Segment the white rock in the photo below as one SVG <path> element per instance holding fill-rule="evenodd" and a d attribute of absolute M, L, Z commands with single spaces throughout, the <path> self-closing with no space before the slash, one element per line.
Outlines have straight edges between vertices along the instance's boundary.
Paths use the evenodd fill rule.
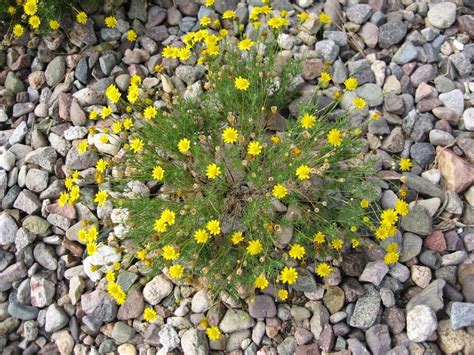
<path fill-rule="evenodd" d="M 449 2 L 442 2 L 432 6 L 427 15 L 430 24 L 436 27 L 441 29 L 445 29 L 451 26 L 454 22 L 456 18 L 456 4 Z"/>
<path fill-rule="evenodd" d="M 154 277 L 151 281 L 146 284 L 143 290 L 143 294 L 145 301 L 152 305 L 156 305 L 159 303 L 172 292 L 173 288 L 173 284 L 162 275 L 157 275 L 159 276 Z"/>
<path fill-rule="evenodd" d="M 418 305 L 409 311 L 407 315 L 407 334 L 409 339 L 414 342 L 424 342 L 433 334 L 437 327 L 437 320 L 435 312 L 427 305 Z"/>
<path fill-rule="evenodd" d="M 465 129 L 466 129 L 469 131 L 474 131 L 474 108 L 469 108 L 465 110 L 462 116 L 462 121 L 464 125 Z"/>
<path fill-rule="evenodd" d="M 207 310 L 210 306 L 210 301 L 209 296 L 207 290 L 204 289 L 199 291 L 193 296 L 192 303 L 191 307 L 193 313 L 202 313 Z"/>
<path fill-rule="evenodd" d="M 7 245 L 15 242 L 16 232 L 17 234 L 18 228 L 18 227 L 14 219 L 9 215 L 3 212 L 0 216 L 0 245 Z"/>

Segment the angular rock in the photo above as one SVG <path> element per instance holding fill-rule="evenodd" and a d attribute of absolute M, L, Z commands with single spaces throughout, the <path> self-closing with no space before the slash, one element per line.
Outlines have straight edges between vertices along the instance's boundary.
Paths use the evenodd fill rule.
<path fill-rule="evenodd" d="M 353 327 L 363 329 L 367 329 L 371 327 L 375 322 L 380 309 L 380 305 L 381 299 L 379 294 L 377 290 L 370 284 L 364 285 L 365 292 L 362 296 L 358 298 L 355 306 L 354 311 L 349 320 L 348 324 Z"/>
<path fill-rule="evenodd" d="M 449 149 L 443 149 L 438 146 L 437 151 L 438 166 L 441 173 L 443 185 L 450 191 L 453 191 L 457 193 L 461 193 L 468 189 L 474 182 L 474 166 L 465 160 L 456 155 Z"/>
<path fill-rule="evenodd" d="M 425 305 L 429 306 L 436 312 L 442 309 L 444 305 L 443 300 L 443 289 L 446 283 L 444 279 L 438 279 L 434 281 L 422 291 L 416 295 L 407 303 L 406 308 L 408 312 L 412 310 L 415 306 L 420 305 Z"/>
<path fill-rule="evenodd" d="M 410 340 L 414 342 L 423 342 L 427 340 L 432 336 L 435 331 L 437 327 L 437 320 L 435 312 L 427 305 L 417 305 L 410 310 L 407 315 L 407 335 Z"/>

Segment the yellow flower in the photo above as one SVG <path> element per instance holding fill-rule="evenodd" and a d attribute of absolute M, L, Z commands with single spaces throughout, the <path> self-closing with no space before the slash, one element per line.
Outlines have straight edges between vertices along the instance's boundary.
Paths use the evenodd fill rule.
<path fill-rule="evenodd" d="M 128 130 L 132 128 L 134 124 L 133 123 L 132 119 L 130 118 L 126 118 L 125 120 L 124 118 L 123 124 L 125 129 Z"/>
<path fill-rule="evenodd" d="M 97 251 L 97 244 L 94 242 L 91 242 L 87 243 L 87 254 L 90 256 L 94 255 Z"/>
<path fill-rule="evenodd" d="M 117 19 L 113 16 L 107 16 L 104 21 L 106 26 L 109 28 L 115 28 L 117 25 Z"/>
<path fill-rule="evenodd" d="M 130 84 L 133 85 L 138 86 L 140 85 L 142 81 L 141 77 L 137 74 L 135 74 L 131 76 L 130 80 Z"/>
<path fill-rule="evenodd" d="M 30 17 L 28 22 L 33 29 L 38 29 L 41 23 L 41 21 L 39 17 L 35 15 Z"/>
<path fill-rule="evenodd" d="M 296 176 L 297 176 L 299 180 L 304 180 L 309 179 L 309 175 L 311 170 L 308 166 L 303 164 L 304 165 L 300 165 L 296 170 Z"/>
<path fill-rule="evenodd" d="M 240 76 L 235 79 L 235 88 L 241 91 L 245 91 L 249 88 L 250 84 L 250 82 L 246 79 Z"/>
<path fill-rule="evenodd" d="M 392 225 L 396 223 L 398 219 L 398 213 L 393 209 L 387 209 L 382 212 L 380 217 L 384 226 L 388 226 Z"/>
<path fill-rule="evenodd" d="M 207 17 L 202 17 L 200 21 L 201 26 L 206 27 L 212 23 L 212 22 L 211 18 L 206 16 Z"/>
<path fill-rule="evenodd" d="M 62 192 L 61 191 L 60 196 L 58 200 L 58 203 L 60 207 L 64 207 L 68 201 L 69 199 L 69 194 L 66 192 Z"/>
<path fill-rule="evenodd" d="M 144 146 L 144 142 L 140 138 L 134 137 L 136 138 L 131 139 L 130 143 L 130 147 L 133 152 L 136 153 L 137 153 L 142 150 L 143 146 Z"/>
<path fill-rule="evenodd" d="M 267 24 L 273 29 L 278 29 L 289 24 L 289 22 L 287 19 L 279 17 L 275 17 L 268 20 Z"/>
<path fill-rule="evenodd" d="M 325 234 L 320 231 L 316 233 L 313 238 L 313 242 L 319 245 L 325 242 Z"/>
<path fill-rule="evenodd" d="M 310 16 L 307 12 L 303 12 L 297 15 L 297 16 L 301 22 L 303 22 L 309 19 L 310 17 Z"/>
<path fill-rule="evenodd" d="M 261 275 L 257 277 L 256 278 L 254 282 L 255 287 L 260 289 L 262 290 L 268 286 L 269 284 L 269 283 L 266 277 L 262 275 Z"/>
<path fill-rule="evenodd" d="M 202 244 L 207 242 L 209 238 L 209 235 L 206 230 L 202 229 L 199 229 L 195 231 L 194 236 L 195 241 L 199 244 Z"/>
<path fill-rule="evenodd" d="M 206 7 L 210 7 L 214 5 L 215 0 L 205 0 L 205 5 Z"/>
<path fill-rule="evenodd" d="M 58 21 L 53 19 L 54 20 L 50 20 L 49 25 L 52 30 L 56 30 L 59 29 L 60 25 Z"/>
<path fill-rule="evenodd" d="M 360 241 L 357 239 L 353 238 L 351 241 L 352 248 L 356 248 L 356 247 L 360 246 Z"/>
<path fill-rule="evenodd" d="M 152 308 L 150 307 L 146 307 L 148 308 L 145 308 L 143 316 L 145 321 L 152 323 L 153 322 L 157 319 L 157 315 L 156 311 Z"/>
<path fill-rule="evenodd" d="M 181 279 L 183 275 L 184 270 L 183 266 L 179 264 L 175 264 L 170 267 L 168 272 L 172 279 Z"/>
<path fill-rule="evenodd" d="M 155 107 L 153 106 L 148 106 L 144 111 L 144 113 L 143 114 L 145 119 L 150 120 L 156 117 L 157 113 L 157 111 Z"/>
<path fill-rule="evenodd" d="M 101 158 L 101 159 L 98 160 L 96 164 L 96 170 L 99 172 L 103 172 L 107 169 L 108 163 L 109 162 L 107 162 Z"/>
<path fill-rule="evenodd" d="M 397 263 L 399 259 L 399 254 L 396 252 L 389 252 L 385 255 L 384 259 L 384 263 L 388 265 Z"/>
<path fill-rule="evenodd" d="M 121 94 L 116 85 L 114 84 L 112 84 L 108 86 L 105 92 L 105 95 L 108 100 L 112 103 L 114 103 L 114 104 L 118 102 L 121 96 Z"/>
<path fill-rule="evenodd" d="M 327 14 L 323 12 L 321 12 L 319 16 L 319 19 L 322 24 L 328 24 L 332 22 L 331 17 Z"/>
<path fill-rule="evenodd" d="M 370 207 L 369 206 L 369 200 L 365 199 L 362 199 L 360 202 L 360 206 L 365 209 L 366 208 Z"/>
<path fill-rule="evenodd" d="M 261 240 L 250 240 L 246 249 L 249 254 L 252 255 L 256 255 L 260 254 L 263 250 L 263 247 L 260 241 Z"/>
<path fill-rule="evenodd" d="M 88 144 L 87 140 L 83 140 L 78 144 L 77 149 L 77 150 L 79 154 L 80 155 L 84 154 L 87 150 L 88 148 Z"/>
<path fill-rule="evenodd" d="M 154 225 L 154 230 L 159 233 L 162 233 L 166 231 L 167 227 L 167 226 L 166 222 L 163 219 L 159 218 L 161 219 L 156 219 Z"/>
<path fill-rule="evenodd" d="M 103 190 L 100 190 L 96 193 L 94 202 L 96 202 L 100 207 L 104 206 L 105 203 L 108 198 L 108 194 L 107 192 Z"/>
<path fill-rule="evenodd" d="M 24 33 L 24 29 L 22 25 L 18 24 L 15 24 L 13 28 L 13 33 L 14 37 L 18 38 L 22 36 Z"/>
<path fill-rule="evenodd" d="M 219 234 L 221 232 L 220 223 L 218 220 L 211 220 L 207 222 L 206 227 L 210 234 L 214 235 L 214 236 Z"/>
<path fill-rule="evenodd" d="M 87 15 L 83 10 L 76 15 L 76 19 L 79 24 L 86 24 L 88 17 Z"/>
<path fill-rule="evenodd" d="M 89 119 L 94 120 L 96 120 L 98 117 L 98 113 L 96 109 L 93 109 L 89 114 Z"/>
<path fill-rule="evenodd" d="M 127 31 L 127 39 L 129 42 L 133 42 L 137 40 L 137 34 L 134 30 L 131 30 Z"/>
<path fill-rule="evenodd" d="M 288 192 L 287 188 L 283 185 L 282 184 L 278 184 L 274 186 L 272 192 L 273 196 L 279 199 L 281 199 L 287 196 Z"/>
<path fill-rule="evenodd" d="M 280 280 L 284 283 L 291 285 L 297 280 L 298 276 L 297 270 L 292 267 L 285 267 L 280 273 Z"/>
<path fill-rule="evenodd" d="M 231 10 L 228 10 L 224 12 L 222 16 L 223 19 L 232 19 L 235 15 L 235 11 Z"/>
<path fill-rule="evenodd" d="M 79 199 L 80 195 L 80 190 L 79 186 L 73 186 L 69 194 L 69 204 L 73 205 Z"/>
<path fill-rule="evenodd" d="M 332 129 L 327 135 L 327 140 L 329 144 L 335 147 L 337 147 L 341 145 L 342 141 L 342 134 L 340 130 L 336 129 Z"/>
<path fill-rule="evenodd" d="M 240 40 L 238 47 L 241 51 L 248 50 L 254 45 L 254 42 L 250 39 L 247 38 L 241 41 Z"/>
<path fill-rule="evenodd" d="M 27 0 L 23 5 L 23 10 L 26 15 L 31 16 L 36 14 L 37 10 L 37 1 L 35 0 Z"/>
<path fill-rule="evenodd" d="M 213 326 L 206 329 L 206 333 L 208 337 L 211 341 L 215 341 L 219 339 L 221 336 L 221 334 L 219 329 L 217 326 Z"/>
<path fill-rule="evenodd" d="M 305 113 L 301 118 L 301 126 L 305 129 L 309 129 L 314 127 L 316 121 L 316 117 L 315 116 L 308 113 Z"/>
<path fill-rule="evenodd" d="M 398 245 L 395 243 L 393 242 L 391 243 L 387 246 L 386 251 L 390 253 L 391 252 L 398 252 Z"/>
<path fill-rule="evenodd" d="M 186 138 L 182 138 L 178 143 L 178 149 L 180 153 L 184 154 L 188 152 L 190 148 L 191 144 L 190 140 Z"/>
<path fill-rule="evenodd" d="M 257 141 L 253 141 L 248 144 L 247 152 L 248 154 L 253 156 L 257 156 L 261 153 L 262 149 L 262 145 Z"/>
<path fill-rule="evenodd" d="M 357 89 L 358 85 L 358 81 L 357 78 L 353 77 L 350 77 L 344 81 L 345 88 L 349 91 L 353 91 Z"/>
<path fill-rule="evenodd" d="M 279 299 L 282 301 L 284 301 L 288 299 L 288 291 L 285 289 L 280 289 L 277 294 Z"/>
<path fill-rule="evenodd" d="M 303 258 L 306 252 L 305 253 L 305 248 L 299 244 L 294 244 L 291 248 L 289 252 L 290 257 L 298 260 Z"/>
<path fill-rule="evenodd" d="M 403 171 L 409 171 L 413 165 L 410 159 L 406 158 L 401 158 L 399 162 L 400 170 Z"/>
<path fill-rule="evenodd" d="M 13 6 L 9 6 L 7 9 L 7 13 L 11 16 L 13 16 L 16 12 L 16 8 Z"/>
<path fill-rule="evenodd" d="M 381 226 L 377 228 L 375 232 L 375 237 L 380 240 L 384 240 L 388 238 L 388 232 L 386 228 L 382 226 Z"/>
<path fill-rule="evenodd" d="M 223 38 L 227 37 L 228 33 L 228 30 L 226 29 L 221 29 L 220 31 L 219 29 L 219 34 L 221 38 Z"/>
<path fill-rule="evenodd" d="M 243 233 L 239 231 L 236 231 L 232 234 L 231 239 L 232 244 L 237 245 L 243 241 L 244 240 Z"/>
<path fill-rule="evenodd" d="M 175 223 L 175 216 L 176 216 L 175 212 L 172 211 L 168 209 L 166 209 L 162 211 L 160 218 L 162 220 L 169 225 L 174 225 Z"/>
<path fill-rule="evenodd" d="M 109 106 L 105 106 L 107 107 L 103 107 L 101 113 L 101 118 L 104 119 L 111 115 L 113 111 L 113 109 Z"/>
<path fill-rule="evenodd" d="M 395 211 L 402 216 L 406 216 L 409 212 L 409 210 L 408 203 L 402 200 L 397 199 L 396 203 L 395 204 Z"/>
<path fill-rule="evenodd" d="M 343 247 L 344 243 L 341 239 L 337 238 L 338 239 L 334 239 L 331 243 L 332 248 L 336 250 L 341 250 Z"/>
<path fill-rule="evenodd" d="M 106 272 L 106 280 L 109 282 L 114 282 L 116 281 L 114 272 L 110 270 Z"/>
<path fill-rule="evenodd" d="M 206 169 L 206 176 L 210 179 L 214 179 L 221 175 L 221 170 L 219 166 L 214 163 L 210 164 L 209 164 Z"/>
<path fill-rule="evenodd" d="M 332 268 L 329 264 L 324 262 L 325 263 L 320 263 L 316 268 L 315 270 L 316 274 L 320 276 L 321 277 L 326 277 L 332 273 Z"/>
<path fill-rule="evenodd" d="M 277 144 L 281 143 L 281 138 L 279 136 L 273 135 L 274 136 L 270 136 L 272 137 L 270 138 L 273 144 L 277 145 Z"/>
<path fill-rule="evenodd" d="M 174 247 L 170 245 L 167 245 L 163 247 L 162 251 L 162 255 L 165 260 L 174 260 L 178 258 L 179 257 L 179 253 Z"/>
<path fill-rule="evenodd" d="M 320 76 L 321 82 L 325 85 L 327 85 L 331 79 L 331 75 L 328 72 L 324 71 L 323 71 Z"/>
<path fill-rule="evenodd" d="M 119 121 L 117 121 L 113 123 L 112 128 L 112 132 L 115 134 L 117 134 L 121 132 L 122 130 L 122 123 Z"/>
<path fill-rule="evenodd" d="M 127 99 L 129 102 L 133 104 L 134 103 L 138 100 L 139 96 L 139 89 L 137 85 L 135 85 L 131 84 L 128 90 Z"/>
<path fill-rule="evenodd" d="M 153 179 L 158 180 L 156 181 L 161 181 L 163 180 L 165 171 L 164 170 L 161 166 L 155 166 L 153 169 L 152 175 Z"/>
<path fill-rule="evenodd" d="M 366 101 L 362 98 L 358 97 L 353 100 L 353 104 L 355 108 L 361 110 L 365 108 L 366 106 Z"/>
<path fill-rule="evenodd" d="M 372 112 L 370 117 L 372 121 L 373 120 L 376 121 L 380 119 L 381 118 L 381 114 L 378 112 Z"/>
<path fill-rule="evenodd" d="M 224 142 L 228 144 L 232 144 L 236 142 L 239 136 L 238 132 L 235 128 L 229 127 L 228 127 L 223 131 L 222 136 L 222 138 Z"/>

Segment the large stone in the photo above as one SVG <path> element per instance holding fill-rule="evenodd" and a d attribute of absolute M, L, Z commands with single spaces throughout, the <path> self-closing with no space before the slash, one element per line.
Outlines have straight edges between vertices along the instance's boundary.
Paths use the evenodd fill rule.
<path fill-rule="evenodd" d="M 414 342 L 423 342 L 430 338 L 436 330 L 437 326 L 437 320 L 435 312 L 427 305 L 417 305 L 410 310 L 407 315 L 407 334 L 409 339 Z"/>
<path fill-rule="evenodd" d="M 47 84 L 52 87 L 59 83 L 63 77 L 65 73 L 66 67 L 66 63 L 64 57 L 65 56 L 55 56 L 55 57 L 48 65 L 45 71 L 45 75 Z"/>
<path fill-rule="evenodd" d="M 7 245 L 11 244 L 15 242 L 15 238 L 18 230 L 18 227 L 14 219 L 7 214 L 3 212 L 0 216 L 0 245 Z"/>
<path fill-rule="evenodd" d="M 365 292 L 362 296 L 358 298 L 355 306 L 354 311 L 349 320 L 348 324 L 353 327 L 363 329 L 367 329 L 371 327 L 375 322 L 380 309 L 381 298 L 377 290 L 370 284 L 364 285 Z"/>
<path fill-rule="evenodd" d="M 474 326 L 474 303 L 453 302 L 451 309 L 451 324 L 453 329 L 457 329 L 465 327 Z"/>
<path fill-rule="evenodd" d="M 443 185 L 450 191 L 453 191 L 457 193 L 461 193 L 468 189 L 474 182 L 474 165 L 458 156 L 449 149 L 437 147 L 437 152 L 438 166 L 441 173 Z"/>
<path fill-rule="evenodd" d="M 365 334 L 367 343 L 373 355 L 385 355 L 390 350 L 391 346 L 391 338 L 389 332 L 389 327 L 384 324 L 377 324 L 368 329 Z"/>
<path fill-rule="evenodd" d="M 181 346 L 185 355 L 205 355 L 209 354 L 209 342 L 204 332 L 193 328 L 185 331 L 181 338 Z"/>
<path fill-rule="evenodd" d="M 431 234 L 432 230 L 432 219 L 430 215 L 428 210 L 424 207 L 420 205 L 415 205 L 407 216 L 402 216 L 400 226 L 405 232 L 409 232 L 424 236 Z"/>
<path fill-rule="evenodd" d="M 389 22 L 382 25 L 379 29 L 379 44 L 381 48 L 388 48 L 400 42 L 405 36 L 407 32 L 407 26 L 404 22 L 396 21 L 392 21 L 394 22 Z"/>
<path fill-rule="evenodd" d="M 256 318 L 268 318 L 275 317 L 277 313 L 276 307 L 273 298 L 267 295 L 256 295 L 254 299 L 250 301 L 249 306 L 249 313 L 251 317 Z"/>
<path fill-rule="evenodd" d="M 462 329 L 452 329 L 450 319 L 439 321 L 437 330 L 438 338 L 438 343 L 442 351 L 446 354 L 462 353 L 463 349 L 468 343 L 472 343 L 472 336 L 467 333 Z M 472 350 L 472 344 L 469 349 Z"/>
<path fill-rule="evenodd" d="M 25 162 L 28 163 L 34 164 L 39 166 L 48 172 L 52 173 L 54 171 L 54 167 L 57 158 L 57 154 L 53 147 L 43 147 L 35 150 L 27 154 L 25 158 Z"/>
<path fill-rule="evenodd" d="M 451 26 L 455 22 L 456 16 L 456 4 L 449 2 L 441 2 L 443 3 L 434 4 L 427 13 L 427 17 L 430 24 L 436 27 L 441 29 L 445 29 Z"/>
<path fill-rule="evenodd" d="M 415 296 L 407 303 L 406 308 L 408 312 L 418 305 L 426 305 L 431 307 L 436 312 L 440 310 L 444 307 L 443 298 L 443 289 L 446 283 L 444 279 L 437 279 Z"/>
<path fill-rule="evenodd" d="M 250 317 L 248 313 L 242 310 L 234 309 L 228 309 L 220 323 L 219 328 L 225 333 L 230 333 L 247 329 L 252 327 L 255 325 L 255 321 Z"/>
<path fill-rule="evenodd" d="M 359 281 L 365 282 L 369 282 L 375 285 L 375 286 L 379 286 L 382 281 L 389 270 L 388 266 L 381 260 L 376 260 L 378 261 L 369 262 L 366 266 L 363 272 L 360 276 Z"/>
<path fill-rule="evenodd" d="M 173 284 L 167 279 L 162 275 L 158 275 L 145 285 L 143 292 L 144 299 L 152 305 L 157 305 L 166 297 L 172 292 L 173 288 Z"/>

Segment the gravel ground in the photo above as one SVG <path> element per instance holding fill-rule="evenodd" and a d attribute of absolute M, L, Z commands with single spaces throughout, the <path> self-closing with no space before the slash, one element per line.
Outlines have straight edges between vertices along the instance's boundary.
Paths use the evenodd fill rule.
<path fill-rule="evenodd" d="M 452 353 L 474 354 L 474 107 L 473 61 L 474 57 L 474 1 L 468 0 L 433 4 L 408 0 L 370 0 L 366 2 L 329 0 L 323 4 L 312 0 L 274 1 L 273 9 L 288 10 L 292 18 L 302 10 L 317 14 L 323 10 L 334 19 L 317 42 L 314 33 L 317 15 L 306 21 L 301 30 L 292 25 L 278 40 L 287 55 L 307 54 L 301 79 L 302 96 L 289 106 L 292 113 L 300 101 L 310 97 L 325 61 L 331 62 L 334 81 L 340 84 L 350 75 L 359 79 L 357 94 L 367 101 L 369 108 L 351 118 L 355 123 L 369 120 L 369 110 L 381 112 L 381 119 L 369 123 L 366 135 L 368 150 L 376 151 L 378 172 L 385 180 L 379 195 L 384 208 L 393 207 L 400 179 L 408 188 L 411 214 L 402 219 L 397 235 L 386 242 L 397 242 L 401 251 L 400 262 L 389 267 L 383 263 L 384 249 L 368 240 L 362 251 L 347 253 L 324 285 L 309 268 L 294 285 L 289 302 L 275 302 L 271 289 L 252 299 L 231 300 L 223 294 L 212 304 L 206 292 L 185 284 L 176 285 L 162 274 L 130 292 L 126 303 L 118 307 L 106 293 L 103 275 L 83 267 L 92 260 L 83 260 L 84 246 L 76 240 L 82 219 L 96 221 L 111 213 L 80 202 L 74 207 L 60 208 L 56 201 L 63 189 L 66 173 L 78 169 L 82 175 L 81 190 L 86 196 L 94 193 L 96 153 L 77 154 L 78 140 L 86 138 L 102 153 L 115 154 L 119 148 L 89 136 L 88 127 L 108 127 L 110 121 L 88 121 L 87 114 L 95 105 L 104 103 L 103 91 L 112 82 L 125 91 L 132 75 L 139 72 L 146 87 L 192 96 L 201 91 L 203 72 L 193 57 L 185 63 L 163 61 L 165 68 L 177 68 L 173 76 L 152 74 L 156 64 L 163 62 L 160 53 L 163 46 L 176 43 L 182 34 L 200 27 L 198 19 L 235 8 L 245 26 L 249 9 L 260 1 L 217 0 L 213 10 L 190 0 L 132 0 L 116 12 L 119 23 L 116 29 L 105 29 L 103 11 L 96 11 L 87 25 L 70 24 L 67 37 L 62 31 L 24 41 L 0 50 L 0 344 L 2 354 L 105 354 L 206 353 L 253 354 L 427 354 Z M 205 316 L 225 334 L 220 340 L 209 342 L 199 323 Z M 120 256 L 110 247 L 99 247 L 95 263 L 113 261 Z M 137 284 L 142 276 L 134 265 L 121 276 L 123 286 Z M 151 325 L 143 321 L 142 314 L 146 304 L 156 307 L 160 319 Z M 415 164 L 410 173 L 400 173 L 395 167 L 400 158 L 411 158 Z M 136 44 L 124 40 L 129 27 L 140 33 Z"/>

